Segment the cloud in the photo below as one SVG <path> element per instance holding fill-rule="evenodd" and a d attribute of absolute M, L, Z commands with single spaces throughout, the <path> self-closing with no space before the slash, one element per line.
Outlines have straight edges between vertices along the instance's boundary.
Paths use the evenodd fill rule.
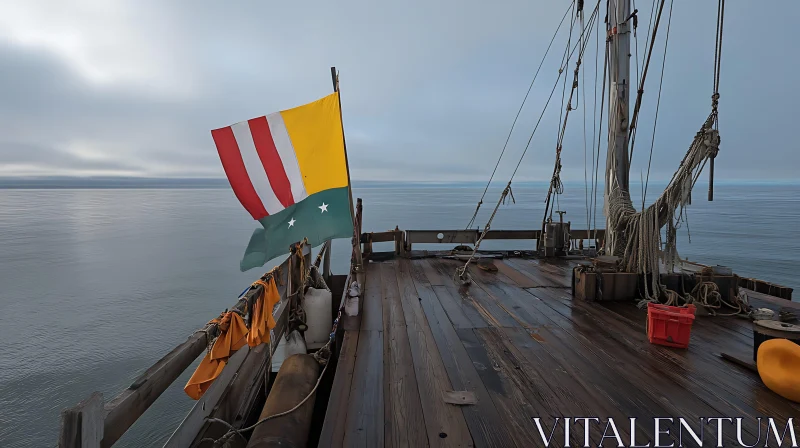
<path fill-rule="evenodd" d="M 407 180 L 487 180 L 521 100 L 551 36 L 569 2 L 501 2 L 457 1 L 396 3 L 354 2 L 225 3 L 202 0 L 190 5 L 151 0 L 108 2 L 100 0 L 0 2 L 0 175 L 113 175 L 169 177 L 219 177 L 224 176 L 208 130 L 255 116 L 299 105 L 327 94 L 331 89 L 328 67 L 335 65 L 341 70 L 343 109 L 352 172 L 354 179 Z M 790 18 L 800 11 L 800 4 L 784 0 L 777 16 L 749 1 L 729 5 L 726 18 L 720 113 L 723 144 L 716 168 L 720 179 L 792 178 L 800 160 L 792 130 L 793 108 L 800 96 L 792 85 L 798 61 L 790 56 Z M 710 107 L 715 5 L 676 3 L 651 168 L 653 179 L 669 179 Z M 571 112 L 563 151 L 564 179 L 582 180 L 584 167 L 583 120 L 587 113 L 586 159 L 590 161 L 597 136 L 592 136 L 595 56 L 591 47 L 584 59 L 585 85 L 577 109 Z M 497 173 L 505 181 L 513 170 L 552 87 L 568 30 L 564 27 L 536 83 Z M 560 85 L 517 173 L 518 180 L 548 179 L 552 170 L 561 101 Z M 660 66 L 660 49 L 650 69 L 631 177 L 647 171 Z M 638 33 L 642 53 L 648 11 L 642 10 Z M 751 23 L 773 23 L 753 36 Z M 603 158 L 606 145 L 602 136 L 600 154 Z"/>

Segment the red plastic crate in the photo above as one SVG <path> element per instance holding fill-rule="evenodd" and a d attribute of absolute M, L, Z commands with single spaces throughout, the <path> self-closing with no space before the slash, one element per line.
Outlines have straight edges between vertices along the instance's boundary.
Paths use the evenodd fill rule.
<path fill-rule="evenodd" d="M 692 324 L 695 318 L 695 306 L 690 304 L 686 307 L 679 307 L 669 306 L 652 303 L 648 303 L 648 319 L 647 332 L 649 341 L 654 344 L 658 344 L 672 347 L 687 348 L 689 344 Z"/>

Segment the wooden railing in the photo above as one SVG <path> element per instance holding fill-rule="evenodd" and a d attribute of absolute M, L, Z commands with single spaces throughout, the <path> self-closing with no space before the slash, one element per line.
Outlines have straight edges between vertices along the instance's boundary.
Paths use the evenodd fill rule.
<path fill-rule="evenodd" d="M 467 244 L 475 244 L 482 233 L 476 229 L 464 230 L 401 230 L 397 228 L 393 230 L 381 232 L 362 233 L 360 240 L 364 247 L 362 251 L 366 254 L 373 252 L 372 243 L 395 241 L 395 254 L 401 255 L 410 251 L 414 243 Z M 489 230 L 483 240 L 538 240 L 541 236 L 541 230 Z M 605 230 L 599 229 L 590 231 L 584 230 L 570 230 L 570 239 L 574 241 L 588 240 L 594 243 L 595 248 L 601 246 L 605 236 Z"/>
<path fill-rule="evenodd" d="M 65 448 L 90 447 L 111 447 L 178 377 L 207 349 L 209 338 L 216 335 L 217 329 L 215 324 L 210 324 L 194 333 L 134 380 L 131 385 L 107 403 L 103 403 L 103 394 L 96 392 L 73 408 L 62 411 L 59 447 Z M 202 430 L 209 416 L 219 418 L 237 426 L 237 417 L 241 421 L 256 397 L 256 392 L 263 386 L 264 370 L 271 367 L 267 365 L 268 351 L 274 351 L 278 344 L 264 344 L 254 348 L 244 347 L 231 357 L 227 366 L 175 432 L 167 446 L 188 446 Z M 297 285 L 300 279 L 299 264 L 291 261 L 297 257 L 290 256 L 281 265 L 275 274 L 282 300 L 273 311 L 276 323 L 273 333 L 274 341 L 280 340 L 286 329 L 288 318 L 289 302 L 287 294 L 293 284 Z M 243 310 L 246 300 L 261 294 L 262 286 L 256 286 L 247 292 L 231 309 Z M 310 247 L 302 246 L 303 254 L 307 261 L 304 266 L 310 266 Z M 221 397 L 225 397 L 224 405 L 220 407 Z"/>

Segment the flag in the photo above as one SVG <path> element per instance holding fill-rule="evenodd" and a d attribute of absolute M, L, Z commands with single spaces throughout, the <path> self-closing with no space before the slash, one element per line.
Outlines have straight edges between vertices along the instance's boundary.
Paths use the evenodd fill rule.
<path fill-rule="evenodd" d="M 246 121 L 211 131 L 226 175 L 237 198 L 254 219 L 264 227 L 254 231 L 239 266 L 242 271 L 261 266 L 275 257 L 288 253 L 291 244 L 307 238 L 313 247 L 329 239 L 351 237 L 353 233 L 353 220 L 351 212 L 348 175 L 345 157 L 338 92 L 308 104 Z"/>

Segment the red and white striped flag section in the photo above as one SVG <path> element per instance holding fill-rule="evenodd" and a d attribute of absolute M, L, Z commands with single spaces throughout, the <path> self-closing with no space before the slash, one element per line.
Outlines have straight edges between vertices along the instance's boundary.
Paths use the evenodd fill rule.
<path fill-rule="evenodd" d="M 338 92 L 316 101 L 299 107 L 240 122 L 211 132 L 227 177 L 236 196 L 245 208 L 264 227 L 254 231 L 240 265 L 242 271 L 261 266 L 273 258 L 289 252 L 289 245 L 307 238 L 313 247 L 333 238 L 350 238 L 353 234 L 353 219 L 350 206 L 349 183 L 345 157 Z"/>

